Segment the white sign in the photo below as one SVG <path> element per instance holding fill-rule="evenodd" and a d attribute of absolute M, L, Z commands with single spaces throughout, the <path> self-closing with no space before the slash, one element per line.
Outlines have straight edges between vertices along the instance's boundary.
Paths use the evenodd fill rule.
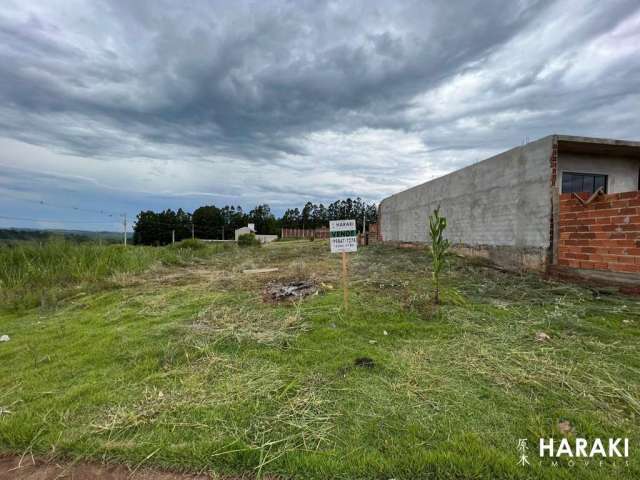
<path fill-rule="evenodd" d="M 352 252 L 357 252 L 357 236 L 355 220 L 337 220 L 335 221 L 330 221 L 330 239 L 331 253 Z"/>

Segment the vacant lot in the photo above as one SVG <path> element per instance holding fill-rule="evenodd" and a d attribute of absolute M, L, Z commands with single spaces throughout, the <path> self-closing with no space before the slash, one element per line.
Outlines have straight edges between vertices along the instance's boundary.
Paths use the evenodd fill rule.
<path fill-rule="evenodd" d="M 11 340 L 0 344 L 0 453 L 31 454 L 69 460 L 83 459 L 184 471 L 256 476 L 279 474 L 286 478 L 629 478 L 640 478 L 640 354 L 640 302 L 635 298 L 506 273 L 478 263 L 453 258 L 445 279 L 444 305 L 436 311 L 429 305 L 429 260 L 424 251 L 371 246 L 351 256 L 351 300 L 349 312 L 341 311 L 340 257 L 329 254 L 326 242 L 280 242 L 258 249 L 191 248 L 188 253 L 175 249 L 109 249 L 109 255 L 128 255 L 125 264 L 112 257 L 109 264 L 89 275 L 79 267 L 74 277 L 52 263 L 45 279 L 33 269 L 25 274 L 19 255 L 3 253 L 13 264 L 3 281 L 0 334 L 9 334 Z M 630 437 L 632 458 L 586 466 L 537 460 L 538 437 Z M 294 303 L 274 301 L 264 290 L 269 283 L 310 280 L 318 291 Z M 518 439 L 528 439 L 531 466 L 518 466 Z M 261 268 L 279 268 L 276 272 L 242 273 Z M 87 252 L 86 265 L 103 254 Z M 545 332 L 551 339 L 537 342 L 536 333 Z M 31 253 L 24 253 L 24 260 L 33 263 Z"/>

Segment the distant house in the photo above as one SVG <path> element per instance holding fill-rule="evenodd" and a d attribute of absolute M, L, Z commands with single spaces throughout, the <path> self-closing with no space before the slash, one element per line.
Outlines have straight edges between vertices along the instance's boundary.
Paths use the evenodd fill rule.
<path fill-rule="evenodd" d="M 242 227 L 238 229 L 235 230 L 235 241 L 237 242 L 240 235 L 249 234 L 253 233 L 254 234 L 256 233 L 255 226 L 252 222 L 245 227 Z"/>
<path fill-rule="evenodd" d="M 426 224 L 428 215 L 438 206 L 448 221 L 447 236 L 461 254 L 485 257 L 507 268 L 547 271 L 567 271 L 572 275 L 614 282 L 640 284 L 640 142 L 559 135 L 552 135 L 512 149 L 480 162 L 383 199 L 379 208 L 380 233 L 383 241 L 427 243 Z"/>
<path fill-rule="evenodd" d="M 276 235 L 265 235 L 257 234 L 254 223 L 251 223 L 246 226 L 235 230 L 235 241 L 237 242 L 240 235 L 249 234 L 254 234 L 259 241 L 264 244 L 277 240 L 278 236 Z"/>

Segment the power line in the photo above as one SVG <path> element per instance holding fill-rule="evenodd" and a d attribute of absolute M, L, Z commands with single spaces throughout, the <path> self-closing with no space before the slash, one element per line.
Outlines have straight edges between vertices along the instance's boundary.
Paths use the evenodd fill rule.
<path fill-rule="evenodd" d="M 126 247 L 127 243 L 127 213 L 118 213 L 102 209 L 99 210 L 86 208 L 73 205 L 63 205 L 34 199 L 24 198 L 2 192 L 0 197 L 10 198 L 18 201 L 31 203 L 43 207 L 55 208 L 103 215 L 113 218 L 114 216 L 122 218 L 122 224 L 123 242 Z M 152 225 L 170 231 L 175 235 L 175 229 L 190 229 L 192 238 L 195 236 L 194 229 L 206 228 L 208 224 L 196 224 L 188 213 L 188 221 L 178 220 L 174 222 L 151 219 L 136 219 L 133 231 L 138 224 Z M 19 217 L 0 215 L 0 219 L 21 222 L 30 222 L 51 224 L 99 225 L 119 225 L 118 220 L 108 221 L 76 220 L 44 219 L 25 217 Z"/>
<path fill-rule="evenodd" d="M 43 200 L 38 200 L 23 198 L 13 195 L 9 195 L 5 193 L 1 193 L 0 196 L 24 202 L 27 202 L 44 206 L 55 208 L 65 209 L 84 212 L 101 214 L 102 215 L 106 215 L 110 217 L 117 216 L 122 216 L 123 214 L 102 209 L 98 210 L 94 209 L 87 209 L 87 208 L 70 205 L 62 205 L 46 202 Z"/>
<path fill-rule="evenodd" d="M 118 222 L 112 221 L 91 221 L 81 220 L 83 221 L 75 220 L 61 220 L 39 219 L 20 217 L 4 216 L 0 215 L 0 219 L 19 221 L 26 221 L 46 223 L 60 223 L 93 224 L 112 224 L 110 225 L 118 224 Z"/>
<path fill-rule="evenodd" d="M 0 219 L 20 221 L 27 221 L 49 223 L 72 223 L 81 224 L 85 223 L 94 224 L 103 224 L 120 225 L 119 220 L 105 221 L 100 220 L 96 221 L 90 220 L 77 220 L 55 219 L 41 219 L 22 217 L 17 217 L 0 215 Z M 182 222 L 178 221 L 174 223 L 155 220 L 146 219 L 139 223 L 147 224 L 151 224 L 175 228 L 183 228 L 190 229 L 192 225 L 196 227 L 206 227 L 208 224 L 200 224 L 192 221 Z"/>
<path fill-rule="evenodd" d="M 67 206 L 46 202 L 43 200 L 37 200 L 22 198 L 13 195 L 9 195 L 4 193 L 0 193 L 0 196 L 14 199 L 20 201 L 27 202 L 43 206 L 85 212 L 102 214 L 111 217 L 115 216 L 124 217 L 126 213 L 118 213 L 102 209 L 100 210 L 90 209 L 74 206 Z M 156 220 L 146 220 L 143 222 L 148 223 L 152 222 L 158 225 L 164 225 L 170 227 L 180 227 L 179 223 L 164 222 Z M 194 223 L 191 220 L 186 223 Z M 84 223 L 81 221 L 77 221 L 77 223 Z M 88 223 L 97 223 L 95 222 L 85 222 Z"/>
<path fill-rule="evenodd" d="M 43 200 L 37 200 L 22 198 L 4 193 L 0 194 L 1 195 L 18 201 L 31 203 L 46 207 L 63 209 L 103 215 L 113 218 L 114 216 L 123 218 L 123 242 L 126 247 L 127 244 L 127 217 L 126 213 L 117 213 L 102 209 L 98 210 L 76 206 L 62 205 L 46 202 Z M 48 224 L 50 225 L 55 224 L 70 225 L 68 224 L 83 225 L 108 225 L 115 226 L 117 221 L 103 221 L 81 220 L 55 220 L 0 216 L 1 219 L 16 221 L 25 221 Z"/>
<path fill-rule="evenodd" d="M 118 220 L 110 221 L 74 220 L 58 219 L 45 219 L 22 217 L 17 217 L 0 215 L 0 219 L 18 221 L 25 221 L 45 223 L 58 223 L 89 224 L 121 225 Z M 173 223 L 154 220 L 143 220 L 141 224 L 152 224 L 173 229 L 183 228 L 189 230 L 193 227 L 207 227 L 207 224 L 199 224 L 191 221 L 185 222 L 179 222 Z"/>

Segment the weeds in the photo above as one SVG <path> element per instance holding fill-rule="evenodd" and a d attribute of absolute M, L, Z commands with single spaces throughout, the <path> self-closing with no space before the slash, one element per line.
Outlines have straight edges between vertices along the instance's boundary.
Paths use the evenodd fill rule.
<path fill-rule="evenodd" d="M 197 251 L 201 251 L 207 249 L 207 244 L 201 240 L 193 239 L 185 239 L 170 246 L 170 248 L 175 249 L 187 249 Z"/>
<path fill-rule="evenodd" d="M 252 233 L 244 234 L 239 235 L 237 243 L 241 247 L 261 247 L 261 242 L 257 239 L 256 235 Z"/>
<path fill-rule="evenodd" d="M 186 265 L 200 259 L 210 257 L 224 250 L 226 246 L 218 245 L 206 245 L 188 240 L 166 248 L 113 245 L 101 245 L 94 243 L 80 243 L 56 239 L 46 242 L 26 242 L 0 246 L 0 306 L 27 307 L 40 303 L 43 308 L 49 305 L 55 304 L 55 299 L 66 295 L 79 285 L 104 286 L 112 279 L 118 282 L 127 276 L 134 275 L 149 269 L 156 265 Z"/>

